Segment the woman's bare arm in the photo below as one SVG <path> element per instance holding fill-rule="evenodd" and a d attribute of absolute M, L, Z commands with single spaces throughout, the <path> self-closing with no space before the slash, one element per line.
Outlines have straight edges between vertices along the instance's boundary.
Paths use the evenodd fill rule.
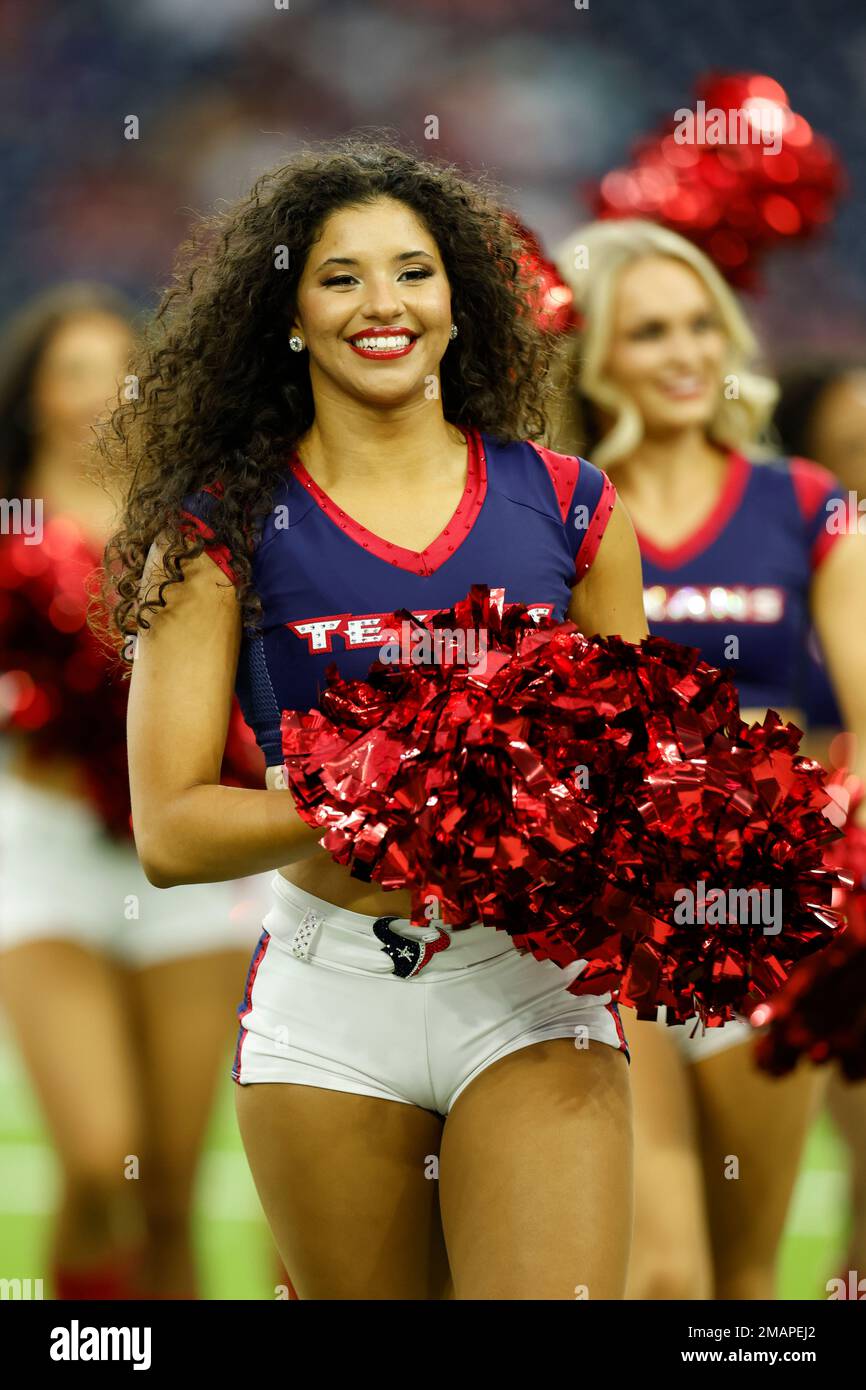
<path fill-rule="evenodd" d="M 635 643 L 648 635 L 643 599 L 642 571 L 639 547 L 629 515 L 622 501 L 618 497 L 594 561 L 581 581 L 574 587 L 567 615 L 587 637 L 616 635 Z"/>
<path fill-rule="evenodd" d="M 290 864 L 315 852 L 322 831 L 313 831 L 300 819 L 290 793 L 285 790 L 252 790 L 220 786 L 219 780 L 240 645 L 241 615 L 234 591 L 205 554 L 186 564 L 184 582 L 165 588 L 166 607 L 149 616 L 150 629 L 139 634 L 130 690 L 127 732 L 134 833 L 140 861 L 150 882 L 162 888 L 188 883 L 228 880 Z M 153 550 L 142 582 L 146 590 L 151 586 L 157 555 Z"/>

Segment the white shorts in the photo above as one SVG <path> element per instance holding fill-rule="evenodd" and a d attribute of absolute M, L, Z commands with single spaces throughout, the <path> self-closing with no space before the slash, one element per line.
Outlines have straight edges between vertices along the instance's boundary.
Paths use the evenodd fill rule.
<path fill-rule="evenodd" d="M 761 1032 L 744 1019 L 738 1016 L 719 1026 L 705 1029 L 696 1015 L 688 1019 L 682 1024 L 666 1025 L 666 1006 L 660 1006 L 657 1012 L 658 1025 L 665 1028 L 667 1035 L 675 1044 L 684 1062 L 695 1063 L 739 1045 L 755 1041 Z"/>
<path fill-rule="evenodd" d="M 586 965 L 579 961 L 565 969 L 518 952 L 504 933 L 478 923 L 454 933 L 443 927 L 419 928 L 398 917 L 379 918 L 335 907 L 273 873 L 273 902 L 249 968 L 244 997 L 238 1009 L 240 1024 L 232 1075 L 239 1084 L 282 1082 L 355 1093 L 411 1104 L 446 1116 L 463 1089 L 492 1062 L 543 1039 L 569 1037 L 580 1049 L 593 1040 L 629 1054 L 618 1008 L 607 995 L 574 996 L 566 989 Z"/>
<path fill-rule="evenodd" d="M 235 881 L 158 889 L 147 880 L 133 844 L 109 840 L 95 811 L 84 801 L 30 784 L 0 768 L 0 951 L 37 939 L 72 940 L 137 968 L 176 958 L 232 948 L 249 951 L 259 935 L 270 896 L 270 872 Z"/>

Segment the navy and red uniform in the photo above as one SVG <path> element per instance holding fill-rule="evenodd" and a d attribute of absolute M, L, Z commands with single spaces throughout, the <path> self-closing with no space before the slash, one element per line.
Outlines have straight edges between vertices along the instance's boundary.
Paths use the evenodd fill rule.
<path fill-rule="evenodd" d="M 506 442 L 468 428 L 468 472 L 463 495 L 455 513 L 438 537 L 420 553 L 379 538 L 346 515 L 310 477 L 297 455 L 287 459 L 285 479 L 276 490 L 252 558 L 252 579 L 263 608 L 261 629 L 243 628 L 235 691 L 268 765 L 282 764 L 280 717 L 283 711 L 316 708 L 328 665 L 334 661 L 344 678 L 363 678 L 386 639 L 386 617 L 402 607 L 422 617 L 450 608 L 477 582 L 504 591 L 504 603 L 522 603 L 559 621 L 565 617 L 573 587 L 591 565 L 614 506 L 615 492 L 607 476 L 591 463 L 525 442 Z M 212 525 L 220 485 L 184 498 L 185 520 L 205 536 L 207 553 L 234 583 L 231 555 L 216 541 Z"/>
<path fill-rule="evenodd" d="M 828 503 L 846 496 L 841 486 L 825 468 L 799 457 L 754 463 L 737 451 L 729 451 L 726 482 L 712 513 L 693 534 L 672 547 L 659 547 L 638 532 L 643 567 L 645 608 L 651 633 L 698 648 L 707 662 L 730 671 L 739 690 L 741 708 L 802 709 L 809 666 L 809 591 L 812 575 L 839 536 L 829 524 Z"/>

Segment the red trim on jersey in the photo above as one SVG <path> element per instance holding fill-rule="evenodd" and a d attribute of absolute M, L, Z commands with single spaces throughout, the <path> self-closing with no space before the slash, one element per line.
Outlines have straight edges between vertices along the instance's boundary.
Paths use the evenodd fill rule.
<path fill-rule="evenodd" d="M 207 544 L 213 541 L 215 534 L 203 519 L 198 517 L 186 510 L 182 510 L 181 515 L 188 519 L 205 540 L 205 552 L 236 586 L 237 578 L 231 566 L 231 552 L 225 544 Z M 212 484 L 207 484 L 200 490 L 221 498 L 224 492 L 224 485 L 219 479 Z M 188 527 L 182 527 L 181 530 L 188 530 Z"/>
<path fill-rule="evenodd" d="M 822 466 L 804 458 L 792 456 L 788 462 L 796 499 L 803 519 L 808 522 L 813 520 L 825 496 L 837 486 L 837 481 L 832 473 Z"/>
<path fill-rule="evenodd" d="M 231 581 L 236 586 L 237 578 L 232 568 L 230 550 L 226 545 L 213 543 L 214 532 L 202 519 L 185 510 L 181 514 L 188 519 L 205 540 L 205 552 Z M 182 526 L 182 531 L 190 528 Z"/>
<path fill-rule="evenodd" d="M 556 494 L 563 522 L 565 522 L 570 501 L 573 495 L 579 478 L 581 461 L 578 457 L 562 455 L 529 440 L 528 442 L 545 464 Z"/>
<path fill-rule="evenodd" d="M 615 1002 L 607 1002 L 605 1007 L 611 1015 L 615 1024 L 618 1037 L 620 1041 L 620 1050 L 624 1051 L 628 1058 L 629 1052 L 627 1041 L 618 1008 Z"/>
<path fill-rule="evenodd" d="M 260 939 L 249 968 L 243 1000 L 238 1009 L 239 1031 L 232 1072 L 233 1079 L 240 1084 L 241 1080 L 241 1071 L 243 1043 L 247 1034 L 243 1026 L 244 1020 L 252 1011 L 251 995 L 259 968 L 264 958 L 271 940 L 270 934 L 264 931 Z"/>
<path fill-rule="evenodd" d="M 485 500 L 487 489 L 487 467 L 483 446 L 477 429 L 460 427 L 467 441 L 467 476 L 463 494 L 456 510 L 439 536 L 420 553 L 390 542 L 370 531 L 345 513 L 321 488 L 309 474 L 296 452 L 290 459 L 290 468 L 330 519 L 346 533 L 349 538 L 379 558 L 404 570 L 422 575 L 432 575 L 443 565 L 467 538 Z"/>
<path fill-rule="evenodd" d="M 580 474 L 581 462 L 580 457 L 561 454 L 527 440 L 545 465 L 555 492 L 563 523 L 567 518 L 569 505 L 575 493 Z M 590 567 L 596 555 L 616 500 L 615 490 L 608 476 L 602 472 L 603 486 L 597 505 L 582 540 L 576 556 L 576 578 L 581 578 Z"/>
<path fill-rule="evenodd" d="M 720 534 L 739 507 L 751 473 L 751 464 L 745 456 L 734 450 L 729 450 L 727 456 L 727 473 L 719 496 L 705 520 L 688 536 L 673 546 L 662 546 L 650 540 L 635 527 L 641 553 L 659 567 L 675 569 L 705 550 Z"/>
<path fill-rule="evenodd" d="M 602 472 L 603 487 L 596 507 L 576 555 L 576 576 L 579 580 L 588 571 L 596 556 L 616 501 L 616 492 L 608 476 Z"/>
<path fill-rule="evenodd" d="M 840 531 L 831 533 L 825 528 L 816 539 L 810 553 L 810 563 L 812 573 L 818 568 L 829 552 L 845 533 Z"/>

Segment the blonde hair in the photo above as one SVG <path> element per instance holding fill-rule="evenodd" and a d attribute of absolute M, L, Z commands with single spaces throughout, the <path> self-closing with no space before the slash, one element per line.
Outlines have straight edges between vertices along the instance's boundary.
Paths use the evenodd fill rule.
<path fill-rule="evenodd" d="M 588 448 L 590 428 L 587 405 L 598 407 L 614 416 L 614 424 L 592 449 L 592 458 L 601 467 L 608 467 L 633 453 L 644 436 L 644 421 L 636 405 L 602 374 L 609 345 L 614 295 L 619 276 L 625 267 L 648 256 L 665 256 L 685 264 L 699 276 L 715 304 L 729 344 L 723 377 L 736 377 L 738 391 L 735 399 L 721 392 L 718 407 L 706 430 L 709 438 L 723 447 L 763 452 L 759 442 L 767 429 L 779 392 L 776 382 L 750 368 L 759 351 L 757 341 L 738 301 L 709 258 L 690 241 L 661 226 L 642 219 L 596 221 L 578 229 L 562 243 L 555 254 L 558 271 L 574 291 L 576 308 L 583 317 L 583 330 L 575 335 L 560 362 L 558 417 L 554 431 L 558 448 Z"/>

